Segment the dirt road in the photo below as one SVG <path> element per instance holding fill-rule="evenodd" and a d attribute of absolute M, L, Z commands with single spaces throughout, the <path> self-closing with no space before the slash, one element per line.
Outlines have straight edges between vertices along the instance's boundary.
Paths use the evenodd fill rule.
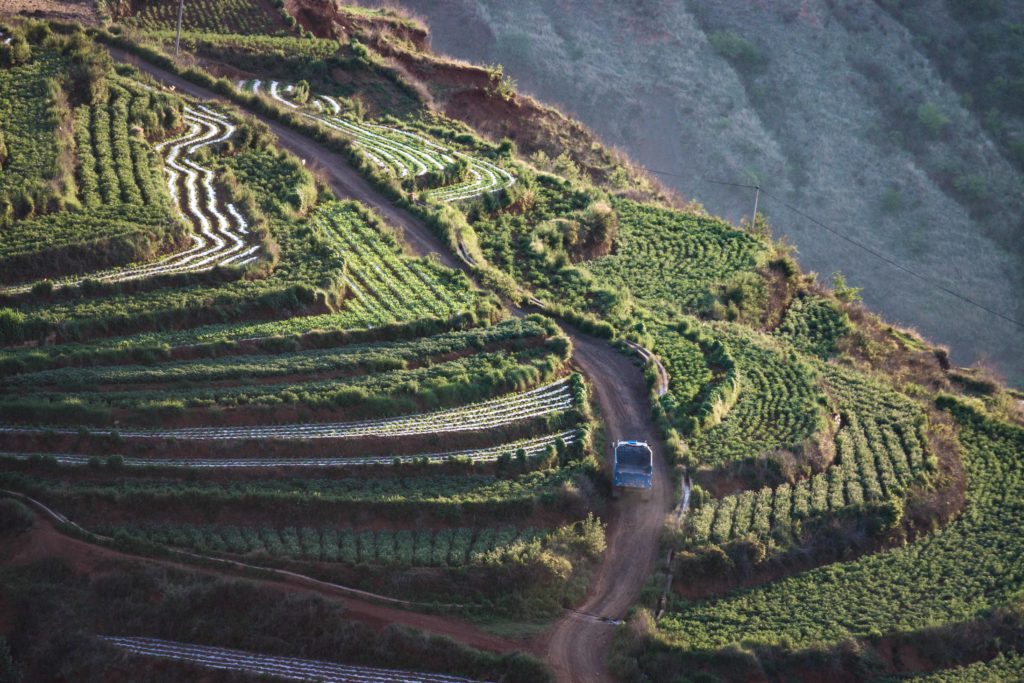
<path fill-rule="evenodd" d="M 30 498 L 19 495 L 22 500 L 46 514 L 38 516 L 32 532 L 11 542 L 0 543 L 5 566 L 21 566 L 52 557 L 62 558 L 78 571 L 84 573 L 100 571 L 113 561 L 130 561 L 219 576 L 226 574 L 291 593 L 315 594 L 344 606 L 349 617 L 379 627 L 391 624 L 400 624 L 431 633 L 448 636 L 473 647 L 496 652 L 511 652 L 525 650 L 526 644 L 484 632 L 470 622 L 450 616 L 430 614 L 384 605 L 352 596 L 349 589 L 290 572 L 278 572 L 280 579 L 250 578 L 230 569 L 219 569 L 165 559 L 134 555 L 66 535 L 56 528 L 54 520 L 70 523 L 63 515 Z"/>
<path fill-rule="evenodd" d="M 283 146 L 304 161 L 309 169 L 321 175 L 338 197 L 357 200 L 373 208 L 388 224 L 402 229 L 408 244 L 419 254 L 435 253 L 444 265 L 460 269 L 461 263 L 446 247 L 439 237 L 418 219 L 395 205 L 349 164 L 346 158 L 288 126 L 254 112 L 249 112 L 267 124 Z M 164 85 L 173 86 L 176 91 L 201 99 L 229 103 L 228 99 L 210 90 L 146 62 L 127 52 L 114 48 L 108 48 L 115 59 L 135 66 Z"/>
<path fill-rule="evenodd" d="M 561 619 L 546 636 L 547 642 L 546 659 L 563 683 L 595 683 L 614 680 L 608 672 L 606 661 L 612 641 L 614 625 L 601 619 L 616 620 L 623 618 L 630 606 L 636 602 L 644 583 L 653 570 L 663 523 L 672 506 L 672 492 L 669 468 L 656 449 L 653 493 L 648 501 L 637 496 L 625 495 L 611 506 L 605 557 L 592 582 L 588 596 L 581 606 Z M 624 438 L 642 439 L 652 444 L 659 443 L 658 434 L 651 418 L 647 387 L 640 369 L 606 343 L 573 333 L 574 352 L 573 359 L 591 382 L 604 422 L 609 444 Z"/>
<path fill-rule="evenodd" d="M 564 683 L 596 683 L 611 680 L 606 661 L 615 627 L 600 618 L 621 619 L 636 600 L 654 566 L 662 524 L 672 505 L 671 475 L 662 457 L 655 457 L 654 491 L 648 501 L 628 495 L 610 505 L 608 544 L 603 563 L 596 572 L 586 600 L 577 612 L 568 613 L 544 637 L 546 658 Z M 647 388 L 640 368 L 603 341 L 568 330 L 574 345 L 573 359 L 592 384 L 605 424 L 609 444 L 623 438 L 643 439 L 654 445 L 660 441 L 651 417 Z M 338 196 L 356 199 L 374 208 L 387 222 L 403 231 L 407 245 L 420 254 L 436 254 L 443 264 L 462 269 L 463 265 L 424 223 L 392 203 L 347 163 L 346 159 L 283 124 L 261 117 L 270 127 L 283 145 L 322 173 Z M 203 99 L 226 100 L 212 92 L 116 49 L 111 51 L 116 59 L 129 62 L 175 90 Z"/>

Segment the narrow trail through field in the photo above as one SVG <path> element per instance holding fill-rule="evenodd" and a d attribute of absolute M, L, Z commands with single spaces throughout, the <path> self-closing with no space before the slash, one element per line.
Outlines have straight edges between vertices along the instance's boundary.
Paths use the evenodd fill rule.
<path fill-rule="evenodd" d="M 400 624 L 428 632 L 451 637 L 470 646 L 495 652 L 511 652 L 524 649 L 523 643 L 486 633 L 471 623 L 454 617 L 412 611 L 413 604 L 313 578 L 302 574 L 278 569 L 269 569 L 231 560 L 209 557 L 185 551 L 175 551 L 176 556 L 190 561 L 140 556 L 113 549 L 108 546 L 67 535 L 57 528 L 57 523 L 77 529 L 79 534 L 98 538 L 59 512 L 28 496 L 12 491 L 0 491 L 0 495 L 14 497 L 42 512 L 26 542 L 21 542 L 5 557 L 5 563 L 17 566 L 52 557 L 64 558 L 73 567 L 90 571 L 108 562 L 129 560 L 187 571 L 220 576 L 227 574 L 292 592 L 313 593 L 342 604 L 355 619 L 377 625 Z M 257 570 L 273 578 L 255 578 L 249 574 L 241 574 L 247 570 Z M 195 559 L 202 559 L 206 564 L 193 564 Z"/>
<path fill-rule="evenodd" d="M 602 618 L 617 620 L 623 618 L 640 593 L 655 564 L 662 526 L 673 505 L 670 470 L 656 448 L 654 486 L 649 500 L 629 495 L 611 504 L 608 522 L 607 550 L 602 564 L 595 573 L 588 596 L 576 612 L 568 612 L 539 642 L 546 643 L 545 656 L 563 683 L 598 683 L 613 680 L 606 665 L 615 626 Z M 651 414 L 648 389 L 640 367 L 604 342 L 566 328 L 574 347 L 573 360 L 591 383 L 604 420 L 607 442 L 628 438 L 645 440 L 654 445 L 660 442 Z M 392 203 L 347 163 L 347 159 L 283 124 L 258 116 L 270 126 L 282 145 L 322 171 L 334 191 L 340 195 L 361 201 L 376 210 L 386 221 L 401 229 L 409 246 L 421 255 L 433 253 L 446 265 L 463 270 L 465 266 L 424 223 Z M 119 50 L 111 49 L 114 59 L 130 62 L 159 81 L 189 95 L 208 100 L 224 100 L 215 93 Z M 604 453 L 606 464 L 611 453 Z"/>

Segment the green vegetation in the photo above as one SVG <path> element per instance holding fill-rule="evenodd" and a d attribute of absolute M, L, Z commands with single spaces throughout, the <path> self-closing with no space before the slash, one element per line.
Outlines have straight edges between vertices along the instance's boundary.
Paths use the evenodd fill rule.
<path fill-rule="evenodd" d="M 774 331 L 776 335 L 786 339 L 802 352 L 824 358 L 828 358 L 836 352 L 838 342 L 853 330 L 848 315 L 837 307 L 835 303 L 824 297 L 802 296 L 792 301 L 779 327 Z"/>
<path fill-rule="evenodd" d="M 896 683 L 896 681 L 912 681 L 916 683 L 1001 683 L 1007 681 L 1024 679 L 1024 655 L 1016 654 L 1007 655 L 1000 652 L 991 660 L 945 670 L 933 673 L 907 677 L 887 679 L 884 683 Z"/>
<path fill-rule="evenodd" d="M 154 525 L 98 526 L 97 532 L 113 537 L 126 536 L 156 544 L 185 548 L 202 553 L 243 555 L 315 562 L 334 562 L 395 567 L 432 566 L 458 566 L 484 562 L 487 556 L 498 556 L 515 544 L 527 545 L 544 539 L 545 531 L 534 528 L 519 530 L 514 527 L 451 527 L 440 530 L 359 531 L 350 529 L 325 528 L 206 526 L 158 524 Z"/>
<path fill-rule="evenodd" d="M 191 31 L 207 31 L 217 33 L 273 35 L 278 34 L 288 35 L 293 30 L 286 26 L 284 16 L 269 10 L 269 2 L 245 0 L 193 0 L 185 4 L 182 20 L 183 27 Z M 132 14 L 120 16 L 126 24 L 149 30 L 162 29 L 172 29 L 176 26 L 178 17 L 178 3 L 173 0 L 149 0 L 138 4 L 142 7 Z M 290 22 L 294 29 L 294 19 Z"/>
<path fill-rule="evenodd" d="M 547 345 L 521 351 L 505 350 L 475 353 L 462 358 L 407 369 L 378 368 L 350 377 L 320 380 L 315 376 L 277 383 L 228 382 L 229 386 L 202 388 L 186 385 L 160 389 L 126 389 L 90 385 L 85 391 L 29 391 L 0 400 L 0 415 L 5 422 L 27 421 L 51 424 L 110 424 L 116 418 L 126 425 L 169 421 L 190 407 L 225 419 L 224 409 L 261 407 L 271 411 L 287 404 L 322 410 L 337 418 L 357 419 L 433 409 L 490 398 L 497 394 L 526 388 L 552 378 L 563 366 L 568 348 L 563 339 L 555 338 Z"/>
<path fill-rule="evenodd" d="M 616 251 L 612 254 L 588 263 L 586 267 L 611 288 L 626 289 L 642 304 L 663 315 L 682 312 L 702 312 L 717 318 L 737 319 L 760 304 L 761 284 L 746 277 L 766 259 L 766 247 L 754 237 L 738 231 L 720 220 L 625 200 L 615 201 L 620 225 Z"/>
<path fill-rule="evenodd" d="M 490 327 L 448 332 L 404 341 L 373 343 L 331 343 L 327 339 L 317 348 L 298 350 L 299 340 L 278 340 L 279 353 L 265 352 L 204 359 L 131 365 L 99 365 L 91 367 L 71 367 L 7 375 L 1 391 L 23 391 L 51 387 L 66 391 L 93 389 L 113 384 L 125 387 L 141 384 L 170 385 L 237 379 L 263 379 L 275 377 L 329 373 L 375 373 L 421 365 L 450 354 L 460 354 L 507 342 L 514 346 L 523 347 L 542 342 L 544 337 L 556 334 L 557 330 L 550 321 L 532 316 L 522 320 L 509 320 Z"/>
<path fill-rule="evenodd" d="M 58 129 L 66 125 L 66 100 L 57 80 L 58 75 L 68 62 L 55 50 L 37 50 L 31 59 L 7 68 L 0 68 L 0 110 L 0 132 L 3 136 L 4 155 L 0 168 L 0 225 L 6 228 L 15 219 L 50 211 L 69 201 L 73 188 L 67 188 L 69 170 L 60 157 Z"/>
<path fill-rule="evenodd" d="M 719 408 L 710 410 L 709 414 L 715 416 L 705 429 L 695 428 L 689 441 L 694 462 L 712 467 L 727 463 L 756 458 L 777 450 L 802 451 L 824 427 L 824 397 L 817 385 L 817 371 L 794 353 L 776 347 L 769 337 L 756 335 L 737 326 L 718 325 L 713 328 L 715 337 L 726 346 L 735 363 L 735 372 L 738 379 L 738 392 L 730 410 L 728 400 L 720 400 Z"/>
<path fill-rule="evenodd" d="M 199 509 L 212 510 L 228 505 L 280 513 L 284 508 L 296 513 L 366 513 L 371 510 L 395 519 L 420 514 L 448 520 L 471 515 L 486 516 L 494 519 L 529 516 L 540 505 L 556 506 L 560 503 L 558 493 L 581 476 L 586 476 L 586 469 L 578 465 L 559 469 L 528 472 L 509 478 L 486 474 L 413 476 L 396 478 L 304 479 L 275 478 L 252 481 L 220 482 L 116 477 L 110 480 L 81 481 L 48 477 L 41 473 L 27 479 L 13 473 L 0 473 L 0 481 L 32 493 L 67 510 L 106 502 L 130 507 L 140 513 L 147 508 L 168 516 L 175 510 Z"/>
<path fill-rule="evenodd" d="M 59 212 L 13 223 L 0 239 L 0 263 L 4 267 L 2 279 L 7 282 L 32 280 L 43 267 L 52 275 L 84 273 L 129 263 L 151 260 L 161 253 L 184 246 L 187 241 L 185 224 L 172 218 L 160 161 L 143 136 L 159 137 L 180 124 L 180 103 L 165 95 L 153 93 L 131 79 L 112 75 L 104 77 L 105 96 L 96 104 L 82 104 L 74 110 L 74 138 L 77 157 L 76 174 L 80 211 Z"/>
<path fill-rule="evenodd" d="M 766 64 L 766 58 L 762 51 L 754 44 L 738 34 L 731 32 L 715 32 L 708 36 L 709 42 L 715 51 L 739 69 L 746 71 L 756 71 L 762 69 Z"/>
<path fill-rule="evenodd" d="M 867 534 L 874 535 L 888 530 L 902 523 L 903 500 L 912 485 L 924 483 L 927 474 L 935 470 L 935 458 L 929 452 L 924 414 L 917 405 L 879 383 L 870 381 L 834 366 L 823 366 L 827 391 L 837 403 L 842 426 L 834 436 L 834 454 L 826 470 L 801 481 L 725 497 L 705 504 L 687 518 L 689 541 L 694 547 L 751 538 L 767 546 L 768 556 L 786 551 L 795 545 L 815 544 L 828 522 L 844 518 L 866 520 Z M 844 542 L 833 532 L 830 542 L 840 546 Z M 691 562 L 696 558 L 679 556 L 680 564 Z"/>
<path fill-rule="evenodd" d="M 658 648 L 686 647 L 690 651 L 714 651 L 740 641 L 801 647 L 834 643 L 841 638 L 910 630 L 977 617 L 995 606 L 1007 604 L 1020 590 L 1024 580 L 1020 567 L 1005 560 L 1021 553 L 1020 500 L 1024 478 L 1024 467 L 1017 456 L 1024 448 L 1024 430 L 993 420 L 962 404 L 947 403 L 958 419 L 968 479 L 967 501 L 962 515 L 946 528 L 929 535 L 908 546 L 817 569 L 717 599 L 694 602 L 677 600 L 659 625 Z M 651 672 L 656 680 L 668 680 Z"/>

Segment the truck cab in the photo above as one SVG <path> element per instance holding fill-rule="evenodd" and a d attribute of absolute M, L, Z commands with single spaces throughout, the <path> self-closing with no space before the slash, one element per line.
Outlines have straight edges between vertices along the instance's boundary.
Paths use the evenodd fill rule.
<path fill-rule="evenodd" d="M 653 474 L 653 451 L 646 442 L 633 440 L 616 441 L 614 453 L 613 486 L 613 497 L 619 497 L 624 489 L 638 489 L 646 496 L 651 491 Z"/>

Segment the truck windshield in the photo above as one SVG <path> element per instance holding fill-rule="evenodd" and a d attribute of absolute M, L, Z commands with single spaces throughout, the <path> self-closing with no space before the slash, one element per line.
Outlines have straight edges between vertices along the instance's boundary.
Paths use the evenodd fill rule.
<path fill-rule="evenodd" d="M 619 464 L 628 466 L 639 467 L 646 467 L 650 466 L 650 454 L 646 447 L 627 445 L 622 445 L 617 450 L 617 460 Z"/>

